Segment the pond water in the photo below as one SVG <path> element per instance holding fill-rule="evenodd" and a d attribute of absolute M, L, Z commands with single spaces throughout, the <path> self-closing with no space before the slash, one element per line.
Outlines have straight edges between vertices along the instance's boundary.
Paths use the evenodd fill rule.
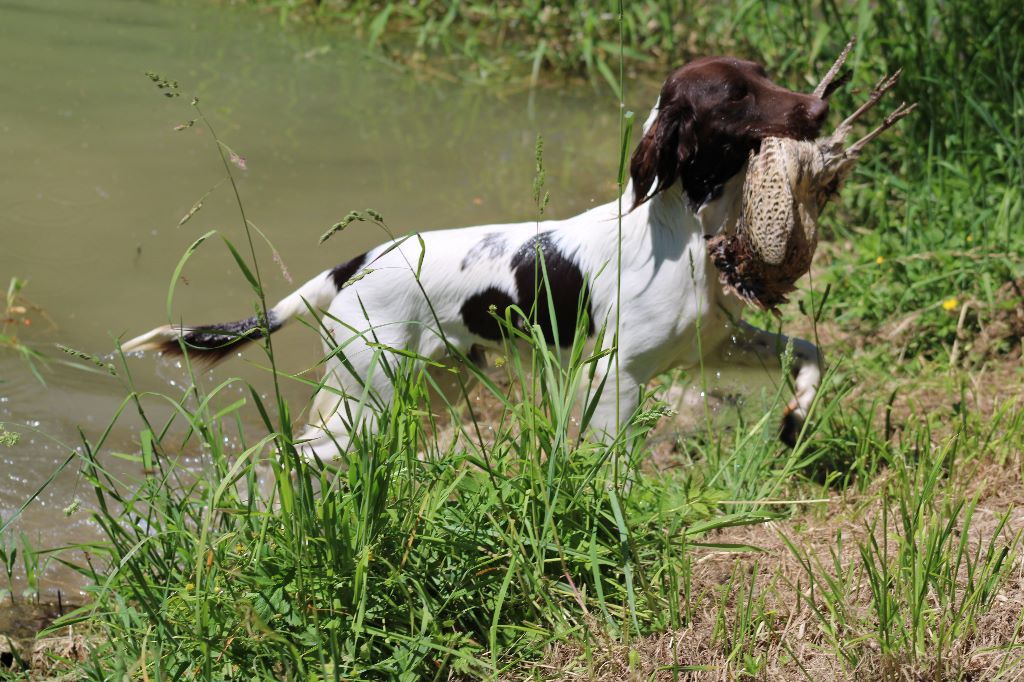
<path fill-rule="evenodd" d="M 181 217 L 225 176 L 211 136 L 201 125 L 174 131 L 196 115 L 189 103 L 194 94 L 226 143 L 245 159 L 246 170 L 235 169 L 248 216 L 272 241 L 295 284 L 382 241 L 383 235 L 358 223 L 320 247 L 317 237 L 352 209 L 375 208 L 397 233 L 533 217 L 534 139 L 544 136 L 550 217 L 565 217 L 614 198 L 619 106 L 606 87 L 581 83 L 542 87 L 534 92 L 424 79 L 381 62 L 340 29 L 305 27 L 281 30 L 273 16 L 201 2 L 139 2 L 127 0 L 0 0 L 0 92 L 5 93 L 0 119 L 0 286 L 16 277 L 27 280 L 30 325 L 18 324 L 18 338 L 50 357 L 41 384 L 14 353 L 0 350 L 0 419 L 23 436 L 14 448 L 0 447 L 0 518 L 7 520 L 81 442 L 78 429 L 90 440 L 102 433 L 128 391 L 119 378 L 70 365 L 57 343 L 102 357 L 114 350 L 114 338 L 128 338 L 167 321 L 166 296 L 174 268 L 190 242 L 216 228 L 240 247 L 246 243 L 229 186 L 218 185 L 191 220 L 180 226 Z M 175 289 L 174 319 L 203 322 L 237 319 L 252 313 L 252 294 L 222 243 L 211 239 L 193 255 Z M 37 548 L 96 536 L 86 507 L 67 516 L 63 511 L 73 499 L 92 497 L 73 462 L 29 505 L 15 527 Z M 171 361 L 150 357 L 129 360 L 138 389 L 177 392 L 184 374 Z M 319 342 L 298 324 L 274 337 L 284 369 L 296 371 L 318 358 Z M 216 379 L 238 375 L 270 388 L 257 351 L 214 369 Z M 264 243 L 256 245 L 271 299 L 293 290 Z M 109 451 L 138 452 L 137 421 L 123 417 L 109 440 Z M 656 92 L 649 83 L 633 85 L 627 101 L 643 121 Z M 148 70 L 181 82 L 181 97 L 166 98 L 144 74 Z M 40 585 L 45 597 L 57 587 L 74 588 L 68 574 L 51 565 Z M 243 422 L 261 435 L 256 413 L 243 411 Z M 290 385 L 288 394 L 301 405 L 307 392 Z M 131 474 L 131 466 L 111 459 L 112 468 Z"/>

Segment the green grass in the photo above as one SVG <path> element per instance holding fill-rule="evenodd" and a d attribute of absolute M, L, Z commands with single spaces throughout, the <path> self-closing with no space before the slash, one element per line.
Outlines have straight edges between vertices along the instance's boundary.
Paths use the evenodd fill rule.
<path fill-rule="evenodd" d="M 832 110 L 848 113 L 878 75 L 906 67 L 896 97 L 919 102 L 920 111 L 876 143 L 823 223 L 825 238 L 812 278 L 784 313 L 785 327 L 828 332 L 831 369 L 808 432 L 793 451 L 775 440 L 779 394 L 768 411 L 678 438 L 672 469 L 653 471 L 649 431 L 667 411 L 654 394 L 633 417 L 633 429 L 610 445 L 580 439 L 571 409 L 595 364 L 578 339 L 566 364 L 556 359 L 535 330 L 505 327 L 528 351 L 508 356 L 504 381 L 479 376 L 487 416 L 455 403 L 431 401 L 433 378 L 410 363 L 392 367 L 397 391 L 378 433 L 357 436 L 342 470 L 307 465 L 295 456 L 290 425 L 301 408 L 287 404 L 278 385 L 308 379 L 279 372 L 268 340 L 266 384 L 251 387 L 228 377 L 212 388 L 196 378 L 180 396 L 139 393 L 126 367 L 115 368 L 128 396 L 104 433 L 67 454 L 81 461 L 105 540 L 88 548 L 88 563 L 49 552 L 83 574 L 92 601 L 58 623 L 90 633 L 96 649 L 75 673 L 92 679 L 367 679 L 528 678 L 531 662 L 547 656 L 554 667 L 535 674 L 680 679 L 689 674 L 755 679 L 822 678 L 814 665 L 828 660 L 839 678 L 1008 679 L 1021 670 L 1019 568 L 1022 528 L 997 492 L 1020 497 L 1024 427 L 1020 398 L 1020 291 L 1009 284 L 1024 279 L 1021 188 L 1024 184 L 1023 10 L 1019 3 L 909 2 L 690 4 L 630 2 L 619 22 L 614 5 L 570 3 L 557 13 L 534 4 L 267 2 L 284 21 L 297 16 L 354 22 L 360 38 L 409 68 L 476 80 L 549 79 L 575 73 L 618 92 L 618 70 L 653 74 L 696 54 L 732 52 L 765 61 L 781 83 L 812 86 L 850 34 L 858 33 L 853 90 L 837 94 Z M 244 249 L 225 240 L 260 309 L 267 309 L 244 204 L 236 189 Z M 115 425 L 128 416 L 143 423 L 133 452 L 120 452 L 108 442 Z M 137 463 L 139 478 L 121 481 L 112 472 L 112 457 Z M 197 106 L 196 125 L 209 125 L 229 180 L 230 154 Z M 4 556 L 13 573 L 16 542 L 5 529 Z M 542 158 L 538 158 L 537 210 L 544 210 Z M 180 455 L 202 453 L 202 466 L 184 466 Z M 178 92 L 177 83 L 156 78 L 163 91 Z M 252 494 L 264 482 L 273 499 Z"/>
<path fill-rule="evenodd" d="M 820 627 L 851 669 L 867 668 L 876 674 L 898 674 L 902 666 L 923 671 L 937 679 L 959 678 L 968 672 L 957 648 L 977 633 L 979 621 L 993 607 L 1008 565 L 1018 560 L 1022 530 L 1006 532 L 1010 508 L 995 516 L 995 523 L 978 531 L 972 525 L 981 491 L 965 491 L 963 482 L 950 468 L 970 466 L 978 451 L 959 452 L 972 441 L 966 430 L 958 432 L 937 449 L 931 449 L 926 429 L 911 434 L 917 441 L 912 449 L 894 449 L 886 454 L 886 466 L 873 514 L 862 519 L 863 531 L 852 543 L 860 561 L 844 558 L 843 530 L 836 531 L 834 549 L 827 558 L 833 565 L 824 567 L 819 556 L 811 556 L 795 539 L 785 541 L 805 571 L 807 597 Z M 1021 434 L 1018 428 L 1013 435 L 1019 441 Z M 878 659 L 865 664 L 866 657 Z M 857 610 L 858 603 L 869 608 Z"/>
<path fill-rule="evenodd" d="M 580 0 L 563 3 L 521 2 L 492 3 L 476 2 L 384 2 L 377 0 L 298 2 L 291 0 L 256 0 L 248 4 L 276 12 L 282 27 L 299 20 L 350 26 L 359 39 L 396 65 L 427 76 L 483 82 L 500 82 L 524 77 L 536 83 L 543 73 L 586 76 L 617 90 L 620 54 L 626 54 L 631 62 L 653 66 L 673 52 L 678 40 L 687 34 L 681 22 L 686 15 L 684 4 L 667 0 L 647 0 L 625 3 L 620 23 L 618 2 L 587 2 Z M 449 64 L 439 67 L 434 63 L 440 55 Z"/>
<path fill-rule="evenodd" d="M 397 672 L 414 679 L 451 669 L 475 676 L 495 676 L 558 637 L 579 636 L 595 623 L 624 637 L 682 623 L 676 596 L 685 579 L 688 548 L 716 528 L 753 523 L 774 516 L 756 505 L 722 514 L 715 503 L 742 491 L 713 481 L 721 472 L 710 468 L 693 470 L 662 481 L 637 474 L 644 434 L 612 447 L 579 444 L 568 436 L 564 378 L 544 385 L 539 404 L 508 400 L 502 420 L 520 428 L 497 427 L 493 443 L 482 447 L 441 446 L 423 425 L 424 381 L 403 379 L 382 433 L 359 438 L 347 458 L 347 470 L 336 475 L 299 463 L 276 476 L 277 493 L 273 511 L 262 510 L 244 491 L 257 487 L 255 459 L 266 438 L 239 452 L 224 452 L 220 421 L 181 405 L 181 415 L 196 427 L 186 447 L 201 439 L 210 454 L 210 466 L 184 487 L 179 479 L 197 474 L 177 470 L 161 439 L 152 439 L 152 469 L 143 484 L 116 481 L 103 469 L 104 440 L 86 444 L 86 475 L 101 502 L 98 517 L 110 542 L 93 550 L 105 569 L 85 572 L 95 601 L 62 623 L 86 623 L 104 639 L 90 667 L 96 680 L 126 671 L 145 659 L 154 678 L 298 676 L 315 679 L 388 677 Z M 787 473 L 789 456 L 777 461 L 763 456 L 757 476 L 777 479 Z M 759 450 L 778 450 L 772 442 L 758 437 Z"/>

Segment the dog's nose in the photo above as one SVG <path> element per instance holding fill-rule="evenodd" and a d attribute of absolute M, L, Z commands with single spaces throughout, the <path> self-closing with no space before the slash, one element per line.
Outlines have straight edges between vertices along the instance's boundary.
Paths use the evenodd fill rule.
<path fill-rule="evenodd" d="M 822 124 L 828 112 L 829 104 L 827 100 L 820 99 L 812 97 L 807 107 L 807 111 L 809 119 L 818 125 Z"/>

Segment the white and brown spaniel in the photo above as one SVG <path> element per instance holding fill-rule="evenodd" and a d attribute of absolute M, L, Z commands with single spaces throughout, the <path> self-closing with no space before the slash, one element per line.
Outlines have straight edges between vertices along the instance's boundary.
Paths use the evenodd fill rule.
<path fill-rule="evenodd" d="M 590 423 L 592 432 L 615 434 L 636 409 L 641 387 L 657 375 L 675 367 L 713 369 L 726 366 L 779 367 L 789 339 L 742 323 L 742 303 L 724 293 L 705 247 L 705 237 L 734 230 L 748 153 L 769 136 L 808 139 L 816 136 L 828 110 L 827 101 L 776 86 L 758 64 L 730 57 L 698 59 L 674 71 L 666 80 L 631 161 L 631 179 L 624 197 L 565 220 L 488 225 L 427 232 L 384 244 L 320 274 L 270 309 L 266 318 L 190 327 L 162 326 L 124 344 L 124 351 L 156 350 L 220 359 L 245 343 L 274 332 L 296 315 L 319 310 L 328 358 L 325 380 L 296 448 L 307 458 L 335 459 L 346 450 L 354 428 L 373 428 L 377 410 L 394 392 L 385 361 L 412 356 L 431 359 L 483 357 L 477 350 L 502 347 L 505 329 L 498 321 L 512 305 L 513 324 L 539 324 L 551 346 L 570 346 L 579 321 L 597 351 L 610 348 L 617 338 L 617 357 L 608 353 L 598 361 L 595 386 L 618 371 L 617 381 L 606 381 Z M 796 393 L 786 410 L 781 436 L 790 445 L 797 439 L 822 377 L 822 357 L 811 343 L 793 339 L 792 373 Z"/>

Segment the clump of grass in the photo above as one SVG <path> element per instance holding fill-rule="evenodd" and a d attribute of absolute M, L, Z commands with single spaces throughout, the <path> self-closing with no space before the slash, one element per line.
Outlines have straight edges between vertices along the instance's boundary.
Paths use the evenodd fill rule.
<path fill-rule="evenodd" d="M 0 349 L 11 351 L 19 355 L 39 382 L 46 384 L 39 370 L 46 357 L 41 352 L 29 346 L 19 338 L 19 330 L 29 327 L 33 322 L 33 314 L 47 320 L 42 310 L 25 299 L 22 292 L 27 282 L 17 277 L 12 277 L 2 300 L 3 309 L 0 313 Z"/>
<path fill-rule="evenodd" d="M 257 0 L 250 4 L 277 10 L 282 26 L 293 19 L 343 23 L 353 28 L 359 38 L 394 61 L 420 73 L 450 78 L 461 77 L 484 81 L 526 77 L 536 82 L 542 73 L 588 75 L 617 90 L 619 57 L 625 52 L 630 64 L 663 64 L 687 34 L 685 5 L 667 0 L 644 0 L 630 3 L 573 1 L 568 3 L 513 2 L 495 3 L 467 3 L 447 2 L 405 3 L 376 0 L 339 1 L 322 0 L 300 3 Z M 454 68 L 430 66 L 440 55 Z"/>
<path fill-rule="evenodd" d="M 885 480 L 873 496 L 872 513 L 863 522 L 863 531 L 844 543 L 843 533 L 838 532 L 830 559 L 810 554 L 795 540 L 785 540 L 805 572 L 804 597 L 835 652 L 843 657 L 850 669 L 891 677 L 904 669 L 939 678 L 958 678 L 967 673 L 969 641 L 976 636 L 983 617 L 999 605 L 997 599 L 1020 550 L 1022 529 L 1009 529 L 1009 510 L 997 514 L 992 523 L 976 523 L 980 491 L 969 492 L 953 468 L 968 465 L 959 450 L 970 439 L 962 432 L 952 436 L 941 450 L 926 446 L 927 432 L 924 427 L 914 434 L 922 439 L 887 453 Z"/>
<path fill-rule="evenodd" d="M 276 475 L 276 502 L 266 510 L 247 491 L 258 489 L 256 458 L 277 434 L 268 435 L 237 454 L 224 451 L 221 420 L 232 421 L 234 409 L 210 420 L 207 395 L 176 408 L 193 428 L 185 448 L 202 444 L 210 465 L 201 472 L 184 472 L 174 463 L 164 439 L 145 434 L 139 464 L 150 467 L 143 482 L 125 486 L 104 469 L 106 441 L 84 442 L 84 473 L 100 500 L 96 518 L 109 538 L 89 567 L 82 567 L 95 601 L 59 624 L 88 624 L 105 638 L 90 665 L 96 678 L 122 673 L 143 659 L 151 677 L 283 675 L 322 679 L 384 677 L 397 672 L 412 677 L 453 671 L 479 678 L 497 675 L 555 639 L 578 633 L 598 622 L 611 632 L 640 634 L 682 622 L 677 596 L 687 572 L 687 548 L 716 528 L 758 522 L 772 515 L 756 508 L 723 513 L 716 503 L 730 492 L 711 484 L 697 485 L 692 474 L 671 479 L 646 477 L 636 470 L 644 430 L 609 447 L 577 441 L 568 434 L 571 372 L 549 373 L 558 358 L 548 358 L 536 402 L 515 400 L 498 390 L 503 412 L 491 443 L 468 447 L 441 443 L 422 420 L 430 405 L 425 376 L 409 364 L 397 369 L 396 394 L 378 432 L 357 437 L 340 473 L 298 462 Z M 132 396 L 141 411 L 152 396 Z M 185 487 L 175 481 L 187 476 L 195 480 Z"/>
<path fill-rule="evenodd" d="M 743 437 L 744 451 L 758 463 L 732 475 L 733 459 L 675 476 L 650 477 L 640 472 L 644 438 L 660 411 L 641 410 L 630 433 L 609 444 L 590 443 L 573 434 L 572 405 L 598 397 L 579 395 L 600 356 L 587 357 L 583 320 L 565 363 L 538 328 L 499 319 L 520 348 L 505 365 L 519 393 L 479 376 L 489 400 L 498 406 L 490 438 L 478 437 L 488 425 L 460 421 L 456 406 L 447 406 L 461 439 L 439 440 L 431 409 L 429 373 L 410 361 L 380 369 L 394 376 L 395 392 L 375 432 L 357 433 L 339 472 L 297 459 L 287 429 L 287 403 L 274 426 L 269 407 L 252 387 L 245 387 L 269 434 L 233 453 L 226 450 L 224 434 L 237 421 L 241 400 L 220 408 L 221 396 L 238 382 L 229 379 L 206 394 L 194 377 L 183 398 L 132 393 L 122 408 L 133 407 L 147 425 L 152 401 L 171 403 L 187 434 L 183 443 L 170 425 L 142 430 L 137 461 L 144 475 L 141 481 L 120 482 L 107 471 L 108 433 L 82 443 L 83 476 L 92 484 L 98 501 L 96 517 L 108 541 L 91 549 L 94 561 L 78 568 L 88 580 L 93 601 L 57 625 L 86 625 L 103 637 L 86 669 L 96 679 L 127 673 L 142 662 L 148 676 L 281 677 L 339 679 L 460 674 L 476 677 L 499 676 L 553 641 L 596 627 L 628 637 L 686 622 L 677 597 L 689 571 L 688 551 L 716 529 L 760 522 L 774 515 L 752 502 L 738 509 L 718 505 L 757 481 L 768 488 L 782 490 L 799 467 L 800 456 L 771 457 L 780 448 L 761 426 Z M 262 505 L 253 491 L 260 489 L 258 458 L 284 444 L 271 461 L 273 499 Z M 184 471 L 173 454 L 184 449 L 207 453 L 201 471 Z M 531 312 L 511 311 L 528 321 Z"/>
<path fill-rule="evenodd" d="M 17 544 L 12 535 L 8 533 L 0 534 L 0 564 L 2 564 L 6 579 L 7 588 L 0 592 L 0 601 L 2 601 L 6 595 L 13 605 L 15 600 L 14 591 L 14 574 L 17 561 L 18 549 Z"/>
<path fill-rule="evenodd" d="M 106 544 L 90 549 L 95 560 L 79 568 L 91 586 L 92 602 L 57 625 L 86 625 L 103 639 L 85 670 L 98 679 L 125 673 L 142 663 L 150 677 L 297 677 L 331 679 L 465 675 L 484 678 L 501 675 L 551 642 L 595 627 L 627 637 L 686 622 L 677 597 L 688 578 L 688 551 L 715 529 L 759 522 L 774 516 L 754 503 L 735 509 L 718 505 L 756 479 L 784 487 L 797 468 L 798 457 L 772 458 L 780 447 L 759 428 L 744 438 L 745 452 L 755 457 L 742 480 L 721 475 L 734 461 L 671 477 L 648 477 L 640 471 L 644 439 L 660 410 L 639 411 L 632 430 L 610 444 L 591 443 L 574 434 L 572 405 L 598 399 L 581 394 L 599 356 L 587 356 L 583 319 L 565 362 L 537 327 L 497 318 L 519 350 L 507 353 L 514 391 L 479 374 L 486 396 L 498 408 L 491 424 L 460 421 L 457 407 L 447 406 L 461 438 L 439 439 L 431 405 L 431 378 L 420 362 L 381 367 L 394 378 L 395 394 L 381 417 L 379 431 L 357 433 L 339 472 L 305 462 L 294 454 L 285 402 L 276 426 L 258 392 L 245 386 L 269 433 L 236 453 L 226 450 L 224 433 L 236 423 L 241 400 L 220 408 L 221 396 L 237 382 L 229 379 L 206 394 L 194 377 L 183 398 L 132 393 L 127 401 L 148 425 L 151 401 L 170 403 L 188 432 L 182 443 L 170 425 L 142 430 L 137 461 L 145 477 L 140 481 L 117 481 L 106 469 L 108 429 L 99 439 L 82 441 L 83 475 L 94 488 Z M 261 488 L 259 457 L 272 451 L 271 500 L 261 503 L 253 492 Z M 183 470 L 173 454 L 184 449 L 206 452 L 205 466 L 199 472 Z M 510 311 L 510 315 L 529 321 L 531 311 Z"/>
<path fill-rule="evenodd" d="M 0 605 L 7 599 L 12 606 L 19 602 L 16 585 L 21 583 L 20 599 L 22 603 L 40 605 L 40 581 L 46 570 L 48 559 L 45 552 L 39 550 L 32 542 L 28 535 L 22 532 L 16 535 L 5 527 L 0 527 L 0 565 L 6 578 L 6 588 L 0 588 Z"/>
<path fill-rule="evenodd" d="M 684 601 L 687 616 L 680 627 L 628 640 L 597 636 L 586 644 L 570 637 L 554 646 L 545 659 L 553 680 L 672 679 L 673 673 L 687 679 L 856 680 L 861 679 L 1011 679 L 1023 669 L 1019 643 L 1023 597 L 1017 577 L 1024 528 L 1004 499 L 1020 499 L 1024 493 L 1017 470 L 1024 431 L 1016 403 L 1007 402 L 992 419 L 971 414 L 935 447 L 937 418 L 921 419 L 905 426 L 902 438 L 883 443 L 871 437 L 879 427 L 870 411 L 834 415 L 818 440 L 822 446 L 841 437 L 876 441 L 859 462 L 869 475 L 834 481 L 793 515 L 765 524 L 721 529 L 702 547 L 692 547 Z M 735 553 L 715 552 L 717 546 L 732 547 Z M 508 679 L 530 679 L 525 671 Z"/>

